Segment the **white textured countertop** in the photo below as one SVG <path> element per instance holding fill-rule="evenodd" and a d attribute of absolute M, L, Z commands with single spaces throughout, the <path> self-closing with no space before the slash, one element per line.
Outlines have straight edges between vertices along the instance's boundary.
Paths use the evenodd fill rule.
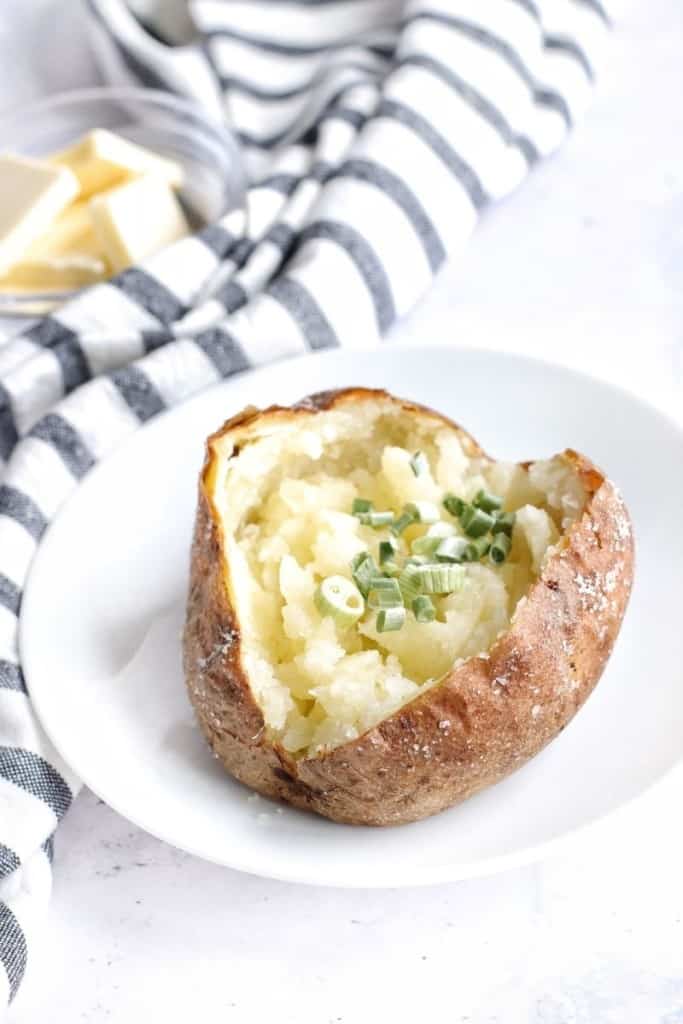
<path fill-rule="evenodd" d="M 286 1024 L 365 1024 L 371 1019 L 489 1024 L 683 1024 L 683 828 L 681 824 L 682 772 L 612 822 L 553 860 L 499 876 L 429 889 L 378 892 L 325 890 L 262 880 L 205 864 L 142 833 L 86 792 L 80 797 L 57 835 L 54 894 L 49 922 L 9 1019 L 15 1024 L 175 1021 L 214 1019 L 250 1024 L 273 1017 Z M 558 156 L 538 169 L 519 193 L 487 214 L 460 265 L 447 268 L 421 308 L 395 333 L 403 339 L 511 348 L 575 366 L 623 384 L 683 420 L 683 9 L 676 0 L 628 5 L 619 24 L 612 57 L 587 121 Z M 95 79 L 74 5 L 48 0 L 3 0 L 0 22 L 0 105 Z"/>

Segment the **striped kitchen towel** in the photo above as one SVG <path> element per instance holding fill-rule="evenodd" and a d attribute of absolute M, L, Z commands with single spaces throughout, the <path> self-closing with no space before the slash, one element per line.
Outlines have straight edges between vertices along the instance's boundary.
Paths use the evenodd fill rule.
<path fill-rule="evenodd" d="M 371 345 L 414 304 L 448 256 L 461 250 L 485 205 L 517 187 L 535 162 L 555 149 L 585 107 L 609 28 L 606 0 L 188 0 L 85 0 L 95 52 L 108 79 L 173 90 L 226 117 L 241 141 L 250 175 L 246 218 L 237 213 L 86 293 L 0 347 L 0 794 L 0 1006 L 14 997 L 25 971 L 30 935 L 50 892 L 52 835 L 78 790 L 79 782 L 51 747 L 33 716 L 22 673 L 17 637 L 22 589 L 40 536 L 80 479 L 140 424 L 221 378 L 277 358 L 335 346 Z"/>

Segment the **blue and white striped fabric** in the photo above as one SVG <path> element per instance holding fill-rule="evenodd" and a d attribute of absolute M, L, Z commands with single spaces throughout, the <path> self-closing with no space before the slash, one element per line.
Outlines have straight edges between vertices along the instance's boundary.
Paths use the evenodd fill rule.
<path fill-rule="evenodd" d="M 460 252 L 485 205 L 515 189 L 538 159 L 554 151 L 586 105 L 608 30 L 608 0 L 189 0 L 86 0 L 95 51 L 110 81 L 142 83 L 188 95 L 227 117 L 243 144 L 250 174 L 247 219 L 231 216 L 85 294 L 0 347 L 0 803 L 0 1007 L 14 996 L 24 973 L 30 936 L 50 893 L 52 835 L 80 784 L 49 744 L 35 721 L 23 679 L 17 637 L 22 590 L 41 535 L 77 482 L 141 423 L 222 378 L 265 362 L 314 349 L 372 344 L 417 301 L 447 257 Z"/>

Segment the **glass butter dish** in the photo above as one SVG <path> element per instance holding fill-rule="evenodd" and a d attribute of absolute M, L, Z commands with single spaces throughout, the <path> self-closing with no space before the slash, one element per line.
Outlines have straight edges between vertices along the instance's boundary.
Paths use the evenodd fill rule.
<path fill-rule="evenodd" d="M 195 231 L 245 204 L 246 178 L 237 142 L 225 126 L 208 115 L 195 102 L 147 89 L 101 87 L 64 93 L 0 115 L 0 153 L 31 160 L 68 161 L 66 166 L 75 173 L 82 190 L 53 224 L 50 234 L 38 237 L 28 251 L 29 257 L 4 269 L 0 278 L 0 315 L 39 315 L 49 312 L 96 280 L 111 276 L 135 258 L 137 251 L 149 255 L 180 234 Z M 168 217 L 174 212 L 177 221 L 170 233 L 160 230 L 145 238 L 145 217 L 150 218 L 155 206 Z M 93 245 L 83 245 L 84 252 L 70 251 L 67 239 L 91 219 L 95 230 Z M 131 167 L 129 179 L 106 177 L 109 157 L 114 165 L 119 158 Z M 112 242 L 113 250 L 96 252 L 96 241 Z M 141 223 L 135 223 L 135 203 L 141 203 Z M 41 239 L 47 240 L 46 260 L 42 261 Z M 47 272 L 33 274 L 31 269 L 44 263 Z M 92 167 L 97 171 L 98 181 L 92 182 Z"/>

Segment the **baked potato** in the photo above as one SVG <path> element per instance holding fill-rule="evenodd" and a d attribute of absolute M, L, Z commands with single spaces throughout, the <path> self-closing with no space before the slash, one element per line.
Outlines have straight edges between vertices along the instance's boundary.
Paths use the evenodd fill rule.
<path fill-rule="evenodd" d="M 291 407 L 250 408 L 231 419 L 207 441 L 191 556 L 191 574 L 183 648 L 187 690 L 206 740 L 229 773 L 256 791 L 347 824 L 388 825 L 418 820 L 457 803 L 508 775 L 537 753 L 565 727 L 596 685 L 616 639 L 631 589 L 634 551 L 629 515 L 615 486 L 584 456 L 569 449 L 548 460 L 516 465 L 491 460 L 465 430 L 436 412 L 377 390 L 353 388 L 316 394 Z"/>

